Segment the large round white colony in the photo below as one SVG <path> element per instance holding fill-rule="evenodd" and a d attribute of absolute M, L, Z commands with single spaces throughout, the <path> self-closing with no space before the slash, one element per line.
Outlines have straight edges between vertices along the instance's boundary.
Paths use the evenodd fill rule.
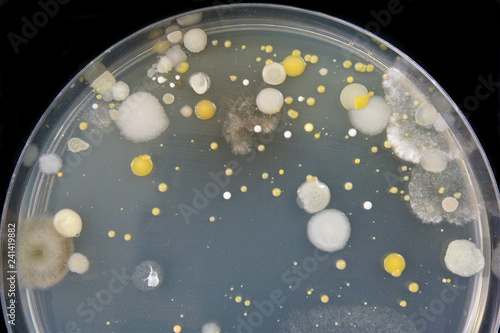
<path fill-rule="evenodd" d="M 115 122 L 121 133 L 124 138 L 135 143 L 141 143 L 150 141 L 160 136 L 167 128 L 169 124 L 169 120 L 160 102 L 152 94 L 142 91 L 131 94 L 118 108 L 119 116 Z"/>
<path fill-rule="evenodd" d="M 379 96 L 374 96 L 369 101 L 368 105 L 362 109 L 356 110 L 355 109 L 349 110 L 349 118 L 352 125 L 359 131 L 364 134 L 371 136 L 377 135 L 381 133 L 386 129 L 389 122 L 391 111 L 385 99 Z"/>
<path fill-rule="evenodd" d="M 469 277 L 479 272 L 484 268 L 485 260 L 480 248 L 479 250 L 474 243 L 465 239 L 459 239 L 451 242 L 448 246 L 444 260 L 448 270 L 453 273 L 463 277 Z"/>
<path fill-rule="evenodd" d="M 340 250 L 344 248 L 350 236 L 351 229 L 349 221 L 346 215 L 341 211 L 334 209 L 326 209 L 312 216 L 308 223 L 307 230 L 308 238 L 313 245 L 320 250 L 327 252 L 332 252 Z"/>

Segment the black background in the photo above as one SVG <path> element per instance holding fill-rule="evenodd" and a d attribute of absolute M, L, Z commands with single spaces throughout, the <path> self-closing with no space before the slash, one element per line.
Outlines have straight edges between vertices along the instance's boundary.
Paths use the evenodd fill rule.
<path fill-rule="evenodd" d="M 0 182 L 1 190 L 0 203 L 4 201 L 7 188 L 13 169 L 26 140 L 42 114 L 64 86 L 88 63 L 109 47 L 142 27 L 183 11 L 220 4 L 240 3 L 240 0 L 192 0 L 175 2 L 171 0 L 144 0 L 135 2 L 94 0 L 59 0 L 58 7 L 52 6 L 52 16 L 38 28 L 37 32 L 19 44 L 16 51 L 8 37 L 16 35 L 22 37 L 22 28 L 25 20 L 33 22 L 35 14 L 43 9 L 43 4 L 55 3 L 56 0 L 27 1 L 23 0 L 0 1 L 0 161 L 1 165 Z M 458 105 L 464 105 L 464 113 L 479 138 L 497 176 L 500 170 L 500 114 L 499 110 L 500 92 L 500 3 L 494 0 L 458 1 L 377 0 L 331 1 L 278 1 L 274 2 L 323 12 L 369 29 L 397 47 L 415 61 L 437 81 Z M 493 91 L 476 105 L 470 104 L 482 82 L 480 78 L 494 82 Z M 392 10 L 394 14 L 387 16 L 388 10 Z"/>

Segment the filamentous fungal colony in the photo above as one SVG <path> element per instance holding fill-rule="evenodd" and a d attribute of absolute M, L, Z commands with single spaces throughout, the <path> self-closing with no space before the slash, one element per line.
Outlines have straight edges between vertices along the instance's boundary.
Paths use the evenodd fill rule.
<path fill-rule="evenodd" d="M 466 155 L 454 140 L 448 124 L 454 121 L 452 108 L 432 86 L 423 92 L 396 66 L 386 68 L 373 58 L 309 34 L 270 28 L 236 29 L 204 29 L 200 12 L 181 17 L 164 28 L 151 30 L 149 48 L 119 68 L 112 64 L 94 63 L 75 84 L 88 86 L 88 96 L 71 111 L 71 119 L 59 120 L 58 144 L 27 148 L 25 160 L 40 151 L 35 171 L 51 188 L 43 210 L 22 222 L 18 253 L 20 285 L 43 303 L 55 331 L 75 330 L 100 332 L 406 332 L 454 330 L 467 315 L 467 304 L 476 279 L 485 267 L 485 259 L 475 229 L 479 224 L 481 204 L 467 169 Z M 386 46 L 373 42 L 383 53 Z"/>

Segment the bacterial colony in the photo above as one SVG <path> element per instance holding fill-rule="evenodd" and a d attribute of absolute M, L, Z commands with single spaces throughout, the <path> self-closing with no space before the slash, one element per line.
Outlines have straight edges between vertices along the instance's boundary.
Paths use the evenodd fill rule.
<path fill-rule="evenodd" d="M 451 108 L 431 90 L 422 93 L 396 67 L 382 70 L 369 61 L 337 49 L 326 52 L 314 49 L 314 41 L 306 43 L 263 33 L 253 38 L 251 33 L 232 38 L 230 33 L 209 34 L 196 26 L 202 16 L 195 14 L 183 17 L 156 35 L 148 57 L 135 66 L 133 74 L 114 74 L 98 62 L 76 84 L 88 84 L 91 97 L 63 135 L 64 149 L 27 148 L 24 165 L 37 163 L 43 181 L 54 183 L 47 210 L 28 218 L 21 226 L 18 255 L 20 287 L 37 292 L 40 298 L 51 294 L 51 306 L 64 315 L 54 323 L 54 330 L 110 331 L 183 332 L 430 332 L 447 306 L 462 314 L 469 280 L 484 269 L 485 261 L 477 240 L 467 234 L 466 225 L 479 222 L 473 186 L 467 175 L 463 155 L 452 138 L 447 124 L 453 120 Z M 434 302 L 441 292 L 454 302 Z M 61 308 L 62 294 L 73 300 Z"/>

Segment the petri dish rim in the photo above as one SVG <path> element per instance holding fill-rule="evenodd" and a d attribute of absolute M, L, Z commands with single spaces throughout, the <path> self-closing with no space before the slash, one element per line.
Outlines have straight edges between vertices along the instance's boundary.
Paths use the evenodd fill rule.
<path fill-rule="evenodd" d="M 457 141 L 461 143 L 472 138 L 481 158 L 471 161 L 470 169 L 480 173 L 481 179 L 479 192 L 487 193 L 485 200 L 489 199 L 493 205 L 492 210 L 483 212 L 487 218 L 491 236 L 498 235 L 498 225 L 494 223 L 500 200 L 498 190 L 491 167 L 481 146 L 469 123 L 457 106 L 435 80 L 421 67 L 391 44 L 368 31 L 343 20 L 321 13 L 289 6 L 262 4 L 231 4 L 204 8 L 176 15 L 145 27 L 114 45 L 97 57 L 77 74 L 61 91 L 44 113 L 31 134 L 17 164 L 7 192 L 2 218 L 3 235 L 8 213 L 13 211 L 11 207 L 21 203 L 13 199 L 14 186 L 19 178 L 26 174 L 21 169 L 22 161 L 30 143 L 36 141 L 36 136 L 43 131 L 42 127 L 60 112 L 65 112 L 67 105 L 60 104 L 62 99 L 66 99 L 69 103 L 73 100 L 67 96 L 78 95 L 80 91 L 74 89 L 75 82 L 94 65 L 99 62 L 107 63 L 112 72 L 118 74 L 125 69 L 125 62 L 120 58 L 121 48 L 125 48 L 133 44 L 140 44 L 138 52 L 146 55 L 152 42 L 147 40 L 147 35 L 153 30 L 163 28 L 180 16 L 200 12 L 208 15 L 208 20 L 213 24 L 218 23 L 217 18 L 224 19 L 224 15 L 234 15 L 238 11 L 242 16 L 244 11 L 277 12 L 286 12 L 290 22 L 294 19 L 306 17 L 316 21 L 307 26 L 320 35 L 324 33 L 332 34 L 332 24 L 344 28 L 350 29 L 350 38 L 343 37 L 339 32 L 338 36 L 346 46 L 365 54 L 369 57 L 376 54 L 376 49 L 368 50 L 363 43 L 370 39 L 375 40 L 387 46 L 389 50 L 380 61 L 380 65 L 388 67 L 393 64 L 395 58 L 405 64 L 419 80 L 426 80 L 436 87 L 458 115 L 466 131 L 453 132 Z M 491 291 L 487 300 L 477 296 L 476 301 L 484 307 L 488 306 L 497 313 L 490 323 L 492 329 L 499 326 L 499 311 L 498 300 L 492 299 Z M 493 276 L 489 282 L 489 288 L 498 294 L 498 279 Z M 478 318 L 479 322 L 465 324 L 466 327 L 485 327 L 483 322 Z M 490 254 L 492 244 L 483 244 L 483 250 Z M 57 141 L 53 141 L 51 148 L 60 146 Z M 43 197 L 38 194 L 32 194 L 32 199 Z M 5 298 L 1 298 L 5 309 Z M 25 213 L 30 216 L 31 208 Z M 135 54 L 130 61 L 136 61 Z M 3 274 L 3 262 L 0 274 Z M 31 207 L 39 206 L 36 202 Z M 117 62 L 121 66 L 115 66 Z M 42 191 L 45 189 L 37 188 Z"/>

